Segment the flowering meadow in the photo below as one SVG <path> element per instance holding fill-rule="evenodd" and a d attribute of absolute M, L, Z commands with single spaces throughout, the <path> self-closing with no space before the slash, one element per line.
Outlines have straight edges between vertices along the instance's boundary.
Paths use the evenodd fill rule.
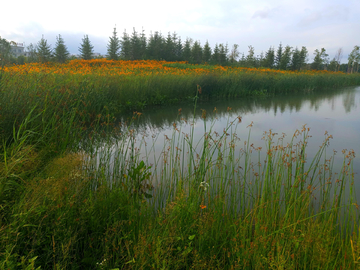
<path fill-rule="evenodd" d="M 145 61 L 114 61 L 99 59 L 89 61 L 73 60 L 65 64 L 31 64 L 5 67 L 0 73 L 0 269 L 357 269 L 360 259 L 359 209 L 353 187 L 355 177 L 352 169 L 353 151 L 343 151 L 343 165 L 340 172 L 333 171 L 334 156 L 325 152 L 331 137 L 328 133 L 313 160 L 308 160 L 305 150 L 310 139 L 309 129 L 305 126 L 295 131 L 289 143 L 283 143 L 283 138 L 269 131 L 264 133 L 265 149 L 251 145 L 251 126 L 243 147 L 239 149 L 235 126 L 241 124 L 241 116 L 228 120 L 228 127 L 220 134 L 204 123 L 205 133 L 199 142 L 194 141 L 195 124 L 187 135 L 182 132 L 181 123 L 191 123 L 192 119 L 182 119 L 173 125 L 173 136 L 164 141 L 163 150 L 154 165 L 139 157 L 140 146 L 148 147 L 147 156 L 154 155 L 152 146 L 138 141 L 130 121 L 136 121 L 144 107 L 191 102 L 196 107 L 199 100 L 205 101 L 214 98 L 240 98 L 246 96 L 289 95 L 299 92 L 309 92 L 360 84 L 360 75 L 306 70 L 299 72 L 204 65 L 191 65 L 185 62 Z M 129 123 L 116 123 L 117 116 L 130 113 Z M 207 119 L 204 110 L 201 118 Z"/>

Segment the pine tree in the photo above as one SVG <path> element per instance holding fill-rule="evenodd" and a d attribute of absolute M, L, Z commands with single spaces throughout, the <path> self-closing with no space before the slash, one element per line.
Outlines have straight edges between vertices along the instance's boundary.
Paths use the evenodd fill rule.
<path fill-rule="evenodd" d="M 38 58 L 37 60 L 37 46 L 31 43 L 30 42 L 30 46 L 29 44 L 26 49 L 27 51 L 27 62 L 30 63 L 37 62 Z"/>
<path fill-rule="evenodd" d="M 214 50 L 212 55 L 212 59 L 211 63 L 214 64 L 220 64 L 220 54 L 219 45 L 217 44 L 215 44 Z"/>
<path fill-rule="evenodd" d="M 190 62 L 191 60 L 191 50 L 192 40 L 188 38 L 185 41 L 183 49 L 183 60 L 186 61 Z"/>
<path fill-rule="evenodd" d="M 282 43 L 280 43 L 276 54 L 275 61 L 275 65 L 279 70 L 280 68 L 280 64 L 283 52 L 283 50 Z"/>
<path fill-rule="evenodd" d="M 279 66 L 278 68 L 282 70 L 287 70 L 289 68 L 291 60 L 292 53 L 291 48 L 289 45 L 287 45 L 284 50 L 281 56 L 281 60 L 280 61 Z"/>
<path fill-rule="evenodd" d="M 130 60 L 131 58 L 131 42 L 129 36 L 126 32 L 126 29 L 123 33 L 123 34 L 122 38 L 120 42 L 121 46 L 121 51 L 120 55 L 123 60 Z"/>
<path fill-rule="evenodd" d="M 67 48 L 60 34 L 58 35 L 60 36 L 56 37 L 56 43 L 54 53 L 55 62 L 56 61 L 60 63 L 64 63 L 67 59 L 69 55 L 68 49 Z"/>
<path fill-rule="evenodd" d="M 109 42 L 107 46 L 107 58 L 110 60 L 119 60 L 119 51 L 121 46 L 120 45 L 120 41 L 118 37 L 117 36 L 116 28 L 115 26 L 112 37 L 110 37 Z"/>
<path fill-rule="evenodd" d="M 301 66 L 301 58 L 299 49 L 297 47 L 293 50 L 292 55 L 292 57 L 290 67 L 291 70 L 300 70 Z"/>
<path fill-rule="evenodd" d="M 147 54 L 149 59 L 159 60 L 163 58 L 163 54 L 164 42 L 162 35 L 157 31 L 153 34 L 151 33 L 147 46 Z"/>
<path fill-rule="evenodd" d="M 265 57 L 263 66 L 267 68 L 273 68 L 275 63 L 275 52 L 273 47 L 270 47 L 266 53 L 265 52 Z"/>
<path fill-rule="evenodd" d="M 85 35 L 79 48 L 79 51 L 82 59 L 87 60 L 93 59 L 93 48 L 94 48 L 91 44 L 90 39 L 89 41 L 88 35 Z"/>
<path fill-rule="evenodd" d="M 195 41 L 191 49 L 191 58 L 193 63 L 198 64 L 202 63 L 202 56 L 203 52 L 202 49 L 200 42 L 201 41 Z"/>
<path fill-rule="evenodd" d="M 137 32 L 136 32 L 135 28 L 133 28 L 133 32 L 131 38 L 130 37 L 131 50 L 131 54 L 130 59 L 133 60 L 138 60 L 142 58 L 141 48 L 141 44 L 140 39 Z"/>
<path fill-rule="evenodd" d="M 211 60 L 212 51 L 208 41 L 207 40 L 203 48 L 203 62 L 209 63 Z"/>
<path fill-rule="evenodd" d="M 308 53 L 308 51 L 306 47 L 304 46 L 302 46 L 302 49 L 300 51 L 300 70 L 304 68 L 306 64 Z"/>
<path fill-rule="evenodd" d="M 42 37 L 40 41 L 38 42 L 37 49 L 37 54 L 39 62 L 42 63 L 49 62 L 52 56 L 52 54 L 51 45 L 48 45 L 47 40 L 46 40 Z"/>

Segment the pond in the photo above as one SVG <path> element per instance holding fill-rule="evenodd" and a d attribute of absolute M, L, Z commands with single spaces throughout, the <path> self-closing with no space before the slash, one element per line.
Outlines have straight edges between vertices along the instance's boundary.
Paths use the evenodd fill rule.
<path fill-rule="evenodd" d="M 181 151 L 189 153 L 189 148 L 185 144 L 186 137 L 193 137 L 194 146 L 198 154 L 201 149 L 205 132 L 224 134 L 224 130 L 229 133 L 237 136 L 235 151 L 240 151 L 250 144 L 263 148 L 262 153 L 256 156 L 251 162 L 263 162 L 266 157 L 266 143 L 263 139 L 265 131 L 268 135 L 270 130 L 274 135 L 274 144 L 285 134 L 284 144 L 289 143 L 296 130 L 301 130 L 305 127 L 310 129 L 306 153 L 306 160 L 309 165 L 327 136 L 332 135 L 326 150 L 327 159 L 337 152 L 333 159 L 332 167 L 334 172 L 340 172 L 344 161 L 343 149 L 354 150 L 356 154 L 360 154 L 360 87 L 349 87 L 340 89 L 281 96 L 236 99 L 230 100 L 213 100 L 205 102 L 197 102 L 194 109 L 195 102 L 172 106 L 157 107 L 143 111 L 140 117 L 132 122 L 131 128 L 136 139 L 131 147 L 126 147 L 130 152 L 129 148 L 136 148 L 139 159 L 144 160 L 149 165 L 155 165 L 164 169 L 162 158 L 166 152 L 175 155 L 170 148 L 176 148 Z M 360 161 L 357 156 L 353 161 L 353 170 L 355 174 L 355 191 L 360 192 Z M 123 166 L 116 163 L 115 159 L 124 148 L 115 144 L 111 147 L 112 157 L 103 162 L 109 162 L 113 164 L 111 171 L 117 166 Z M 186 156 L 179 157 L 178 161 L 188 163 Z M 184 171 L 184 165 L 179 165 L 180 169 Z M 294 141 L 302 140 L 302 135 Z M 162 180 L 169 178 L 163 175 Z M 232 120 L 235 124 L 230 127 Z M 236 152 L 234 156 L 239 156 Z"/>

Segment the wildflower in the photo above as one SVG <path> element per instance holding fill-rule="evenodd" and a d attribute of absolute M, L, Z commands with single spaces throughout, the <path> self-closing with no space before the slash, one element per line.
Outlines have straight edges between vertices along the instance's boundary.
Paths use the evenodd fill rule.
<path fill-rule="evenodd" d="M 205 209 L 206 207 L 206 205 L 200 205 L 201 210 L 202 209 Z"/>
<path fill-rule="evenodd" d="M 199 187 L 203 189 L 205 192 L 209 186 L 209 184 L 204 181 L 202 182 L 201 182 Z"/>

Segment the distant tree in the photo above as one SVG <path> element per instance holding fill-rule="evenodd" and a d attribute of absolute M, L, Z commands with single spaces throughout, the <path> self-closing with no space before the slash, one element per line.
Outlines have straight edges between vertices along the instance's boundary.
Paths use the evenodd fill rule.
<path fill-rule="evenodd" d="M 316 49 L 314 53 L 315 56 L 313 61 L 311 64 L 311 69 L 316 70 L 324 69 L 324 65 L 328 62 L 327 61 L 328 54 L 326 54 L 326 50 L 323 48 L 321 48 L 321 50 Z"/>
<path fill-rule="evenodd" d="M 165 41 L 164 52 L 164 60 L 169 61 L 175 61 L 176 59 L 175 50 L 176 44 L 174 41 L 174 39 L 170 32 L 169 32 Z"/>
<path fill-rule="evenodd" d="M 208 41 L 207 40 L 203 48 L 203 54 L 202 56 L 203 62 L 208 63 L 212 60 L 211 59 L 212 51 Z"/>
<path fill-rule="evenodd" d="M 122 38 L 120 42 L 121 46 L 121 48 L 120 57 L 124 60 L 129 60 L 131 59 L 132 51 L 132 46 L 129 35 L 127 34 L 126 30 L 124 30 Z"/>
<path fill-rule="evenodd" d="M 220 51 L 219 46 L 220 45 L 216 44 L 215 45 L 211 59 L 211 63 L 214 64 L 220 64 Z"/>
<path fill-rule="evenodd" d="M 335 59 L 337 63 L 337 71 L 340 71 L 341 60 L 342 58 L 343 52 L 342 48 L 339 48 L 336 53 L 335 58 Z"/>
<path fill-rule="evenodd" d="M 292 56 L 290 66 L 289 68 L 292 70 L 300 70 L 301 66 L 300 51 L 297 47 L 292 51 Z"/>
<path fill-rule="evenodd" d="M 195 41 L 191 49 L 191 58 L 193 63 L 198 64 L 202 63 L 202 59 L 203 51 L 201 46 L 200 41 Z"/>
<path fill-rule="evenodd" d="M 65 44 L 63 39 L 60 34 L 56 37 L 56 42 L 54 52 L 54 60 L 60 63 L 64 63 L 67 59 L 69 56 L 69 52 Z"/>
<path fill-rule="evenodd" d="M 151 33 L 147 46 L 147 55 L 149 59 L 159 60 L 162 59 L 163 55 L 164 40 L 163 39 L 162 34 L 157 31 L 153 34 Z"/>
<path fill-rule="evenodd" d="M 141 59 L 146 59 L 147 57 L 147 39 L 145 34 L 145 30 L 143 28 L 139 38 L 140 40 L 140 49 Z"/>
<path fill-rule="evenodd" d="M 265 54 L 264 64 L 263 66 L 267 68 L 273 68 L 275 63 L 275 52 L 273 47 L 270 47 L 266 53 Z"/>
<path fill-rule="evenodd" d="M 219 64 L 222 65 L 227 65 L 228 63 L 228 53 L 229 51 L 227 43 L 226 45 L 222 44 L 221 44 L 219 44 Z"/>
<path fill-rule="evenodd" d="M 246 58 L 246 66 L 249 67 L 255 67 L 256 63 L 254 47 L 250 45 L 248 47 L 249 49 L 248 54 Z"/>
<path fill-rule="evenodd" d="M 289 69 L 291 60 L 292 53 L 291 48 L 289 45 L 287 45 L 284 50 L 281 56 L 280 64 L 279 65 L 279 69 L 284 70 L 285 70 Z"/>
<path fill-rule="evenodd" d="M 306 47 L 304 46 L 302 46 L 302 49 L 300 51 L 300 69 L 303 69 L 305 67 L 308 55 L 308 51 Z"/>
<path fill-rule="evenodd" d="M 119 52 L 121 45 L 120 46 L 120 41 L 117 35 L 116 27 L 114 27 L 113 34 L 109 39 L 109 42 L 107 46 L 107 58 L 110 60 L 119 60 L 120 53 Z"/>
<path fill-rule="evenodd" d="M 40 41 L 38 42 L 37 47 L 37 54 L 39 62 L 42 63 L 49 62 L 52 56 L 52 52 L 51 47 L 52 46 L 47 43 L 47 40 L 42 37 Z"/>
<path fill-rule="evenodd" d="M 277 51 L 275 58 L 275 65 L 279 70 L 280 68 L 280 64 L 283 53 L 283 50 L 282 43 L 280 43 L 278 48 Z"/>
<path fill-rule="evenodd" d="M 176 60 L 178 61 L 182 60 L 183 54 L 183 47 L 182 42 L 180 37 L 177 37 L 176 45 L 175 46 L 175 50 Z"/>
<path fill-rule="evenodd" d="M 337 65 L 338 67 L 337 62 L 335 58 L 335 56 L 330 62 L 327 68 L 327 70 L 332 71 L 337 71 Z"/>
<path fill-rule="evenodd" d="M 0 59 L 1 67 L 3 67 L 10 62 L 11 51 L 11 47 L 10 42 L 9 43 L 6 39 L 2 39 L 0 36 Z"/>
<path fill-rule="evenodd" d="M 191 59 L 191 54 L 192 40 L 188 38 L 185 41 L 183 49 L 183 60 L 185 61 L 189 61 L 190 63 Z"/>
<path fill-rule="evenodd" d="M 348 57 L 348 71 L 349 73 L 358 72 L 359 68 L 360 56 L 360 47 L 358 46 L 354 46 L 354 48 L 351 52 Z"/>
<path fill-rule="evenodd" d="M 133 28 L 133 32 L 130 39 L 131 49 L 131 54 L 130 59 L 133 60 L 137 60 L 142 59 L 141 44 L 139 36 L 135 29 L 136 28 Z"/>
<path fill-rule="evenodd" d="M 27 46 L 26 51 L 27 49 L 26 55 L 27 53 L 27 62 L 30 63 L 37 62 L 38 58 L 37 60 L 37 46 L 31 43 Z"/>
<path fill-rule="evenodd" d="M 80 45 L 79 49 L 80 55 L 82 59 L 87 60 L 93 59 L 93 48 L 94 48 L 91 43 L 89 39 L 88 35 L 85 35 L 83 39 L 82 38 L 82 42 Z"/>
<path fill-rule="evenodd" d="M 239 54 L 240 54 L 238 50 L 239 46 L 238 44 L 234 44 L 231 50 L 228 58 L 230 63 L 232 64 L 236 63 L 238 58 L 239 58 Z"/>
<path fill-rule="evenodd" d="M 255 67 L 260 67 L 264 66 L 265 60 L 264 53 L 265 52 L 261 51 L 260 55 L 257 56 L 257 58 L 255 58 Z"/>

